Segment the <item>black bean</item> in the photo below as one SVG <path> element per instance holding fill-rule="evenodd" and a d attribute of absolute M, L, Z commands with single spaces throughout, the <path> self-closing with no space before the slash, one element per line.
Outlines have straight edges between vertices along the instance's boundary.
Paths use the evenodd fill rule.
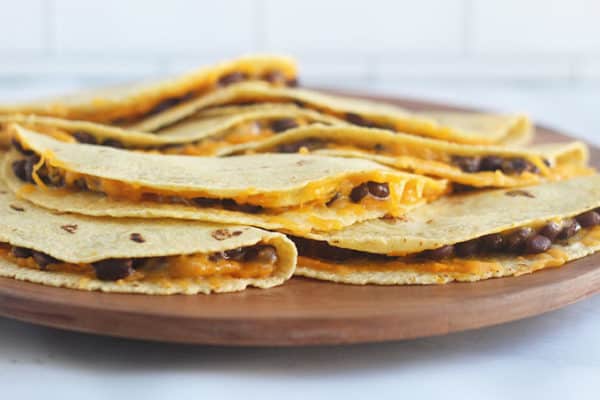
<path fill-rule="evenodd" d="M 208 257 L 211 262 L 215 262 L 215 263 L 223 259 L 223 253 L 221 252 L 216 252 L 218 253 L 213 253 L 208 256 Z"/>
<path fill-rule="evenodd" d="M 563 240 L 567 239 L 573 236 L 578 233 L 581 229 L 581 225 L 574 219 L 570 219 L 566 221 L 565 222 L 561 231 L 558 236 L 558 239 Z"/>
<path fill-rule="evenodd" d="M 480 160 L 478 157 L 460 156 L 452 156 L 452 163 L 458 167 L 464 172 L 472 173 L 480 171 Z"/>
<path fill-rule="evenodd" d="M 268 245 L 262 245 L 260 246 L 255 246 L 248 249 L 244 258 L 245 261 L 253 261 L 264 264 L 273 264 L 277 262 L 278 258 L 277 253 L 275 247 Z"/>
<path fill-rule="evenodd" d="M 473 239 L 468 241 L 455 244 L 455 251 L 458 256 L 464 257 L 468 257 L 473 255 L 477 253 L 479 249 L 479 243 L 477 239 Z"/>
<path fill-rule="evenodd" d="M 83 131 L 77 131 L 72 134 L 73 138 L 77 140 L 79 143 L 90 144 L 97 144 L 97 139 L 91 134 L 87 132 Z"/>
<path fill-rule="evenodd" d="M 232 250 L 227 250 L 222 253 L 223 254 L 223 258 L 229 260 L 242 261 L 245 259 L 246 253 L 246 248 L 240 247 L 241 248 L 230 249 Z"/>
<path fill-rule="evenodd" d="M 26 181 L 25 182 L 29 181 L 29 177 L 27 176 L 25 168 L 26 161 L 27 160 L 23 159 L 22 160 L 18 160 L 13 162 L 12 165 L 12 169 L 15 176 L 22 181 Z"/>
<path fill-rule="evenodd" d="M 544 158 L 542 160 L 544 164 L 548 167 L 551 167 L 551 163 L 548 159 Z"/>
<path fill-rule="evenodd" d="M 82 190 L 86 190 L 88 189 L 87 184 L 87 180 L 86 182 L 85 178 L 79 178 L 75 180 L 73 184 L 77 189 Z"/>
<path fill-rule="evenodd" d="M 510 174 L 519 174 L 527 170 L 529 166 L 526 160 L 522 158 L 511 158 L 503 161 L 501 170 L 505 173 Z"/>
<path fill-rule="evenodd" d="M 381 183 L 370 181 L 367 183 L 368 191 L 372 196 L 373 196 L 380 199 L 383 199 L 387 198 L 390 194 L 389 186 L 388 183 Z"/>
<path fill-rule="evenodd" d="M 33 251 L 32 254 L 33 258 L 40 268 L 40 269 L 45 270 L 48 265 L 57 263 L 60 261 L 55 258 L 51 256 L 41 252 L 37 251 Z"/>
<path fill-rule="evenodd" d="M 324 147 L 325 143 L 321 140 L 314 138 L 309 138 L 294 143 L 290 143 L 284 144 L 278 146 L 277 151 L 283 153 L 295 153 L 299 151 L 303 147 L 310 151 L 318 149 Z"/>
<path fill-rule="evenodd" d="M 273 131 L 278 133 L 281 132 L 291 129 L 297 128 L 299 126 L 295 119 L 291 118 L 282 118 L 284 119 L 279 119 L 271 121 L 270 126 Z"/>
<path fill-rule="evenodd" d="M 589 211 L 584 213 L 583 213 L 575 217 L 577 221 L 581 226 L 585 228 L 592 227 L 598 225 L 600 225 L 600 214 L 595 211 Z"/>
<path fill-rule="evenodd" d="M 133 258 L 132 261 L 132 265 L 133 269 L 140 269 L 144 267 L 146 263 L 151 259 L 149 258 Z"/>
<path fill-rule="evenodd" d="M 259 248 L 257 256 L 256 261 L 261 262 L 267 264 L 275 264 L 278 259 L 278 255 L 276 250 L 274 246 L 264 245 Z"/>
<path fill-rule="evenodd" d="M 373 127 L 374 125 L 372 122 L 365 119 L 360 115 L 353 113 L 347 113 L 346 116 L 346 120 L 352 124 L 364 127 Z"/>
<path fill-rule="evenodd" d="M 99 280 L 108 281 L 116 281 L 128 277 L 133 271 L 133 261 L 129 258 L 116 258 L 114 259 L 108 259 L 92 263 L 92 265 L 95 270 L 96 276 Z"/>
<path fill-rule="evenodd" d="M 286 84 L 286 78 L 284 74 L 281 71 L 277 70 L 273 70 L 268 72 L 263 75 L 262 79 L 270 83 L 275 84 Z"/>
<path fill-rule="evenodd" d="M 214 207 L 219 205 L 220 204 L 220 200 L 218 199 L 199 197 L 195 198 L 191 200 L 197 205 L 203 207 Z"/>
<path fill-rule="evenodd" d="M 338 192 L 326 202 L 326 206 L 331 206 L 334 202 L 340 198 L 340 193 Z"/>
<path fill-rule="evenodd" d="M 494 252 L 502 250 L 504 246 L 504 238 L 501 234 L 495 233 L 484 236 L 480 239 L 482 249 L 489 252 Z"/>
<path fill-rule="evenodd" d="M 483 171 L 493 171 L 498 170 L 502 168 L 503 160 L 501 157 L 497 156 L 489 155 L 491 156 L 485 156 L 481 159 L 480 166 L 480 170 Z"/>
<path fill-rule="evenodd" d="M 550 239 L 545 236 L 537 234 L 539 235 L 534 235 L 527 239 L 525 246 L 525 250 L 527 253 L 534 254 L 541 253 L 547 251 L 551 247 L 552 243 Z"/>
<path fill-rule="evenodd" d="M 236 83 L 241 82 L 247 79 L 247 75 L 241 72 L 232 72 L 221 77 L 218 81 L 218 85 L 223 87 L 226 86 Z"/>
<path fill-rule="evenodd" d="M 294 77 L 295 78 L 288 79 L 286 83 L 287 86 L 292 87 L 297 87 L 299 86 L 299 82 L 298 78 Z"/>
<path fill-rule="evenodd" d="M 454 183 L 452 184 L 453 192 L 458 193 L 472 192 L 473 191 L 478 189 L 472 186 L 459 183 Z"/>
<path fill-rule="evenodd" d="M 516 230 L 510 234 L 505 238 L 505 249 L 510 252 L 514 252 L 516 253 L 520 252 L 524 249 L 526 242 L 534 233 L 533 229 L 529 227 L 524 227 Z"/>
<path fill-rule="evenodd" d="M 279 145 L 276 150 L 280 153 L 297 153 L 300 147 L 297 143 L 288 143 L 290 144 L 285 144 Z"/>
<path fill-rule="evenodd" d="M 23 247 L 13 246 L 11 250 L 11 253 L 14 257 L 19 258 L 26 258 L 31 257 L 33 253 L 31 249 L 25 248 Z"/>
<path fill-rule="evenodd" d="M 452 245 L 446 245 L 439 248 L 430 250 L 423 251 L 421 254 L 423 257 L 435 260 L 438 260 L 452 256 L 454 252 L 454 246 Z"/>
<path fill-rule="evenodd" d="M 365 183 L 364 183 L 360 185 L 353 188 L 349 196 L 351 200 L 355 203 L 356 203 L 360 202 L 363 198 L 369 194 L 369 189 L 367 184 Z"/>
<path fill-rule="evenodd" d="M 263 207 L 258 205 L 246 204 L 238 204 L 235 200 L 231 199 L 223 199 L 222 202 L 224 208 L 229 210 L 242 212 L 255 214 L 263 211 Z"/>
<path fill-rule="evenodd" d="M 116 139 L 109 138 L 109 139 L 104 140 L 102 143 L 103 146 L 105 146 L 122 149 L 124 148 L 124 146 L 122 142 Z"/>
<path fill-rule="evenodd" d="M 35 165 L 39 162 L 40 158 L 36 155 L 34 155 L 26 158 L 24 166 L 25 175 L 27 179 L 27 181 L 31 183 L 36 183 L 33 179 L 33 174 Z"/>
<path fill-rule="evenodd" d="M 550 221 L 540 229 L 539 234 L 540 234 L 546 237 L 552 241 L 554 241 L 562 230 L 562 225 L 559 223 L 555 221 Z"/>
<path fill-rule="evenodd" d="M 181 103 L 181 99 L 177 97 L 173 97 L 175 98 L 168 98 L 161 101 L 152 108 L 147 114 L 152 115 L 160 113 Z"/>
<path fill-rule="evenodd" d="M 29 150 L 25 150 L 22 145 L 17 139 L 13 138 L 12 137 L 11 142 L 13 147 L 20 153 L 28 156 L 34 154 L 33 151 Z"/>

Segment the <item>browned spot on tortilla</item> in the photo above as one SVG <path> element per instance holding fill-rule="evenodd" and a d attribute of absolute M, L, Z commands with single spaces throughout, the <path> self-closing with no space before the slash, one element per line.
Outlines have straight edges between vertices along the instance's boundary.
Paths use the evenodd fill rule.
<path fill-rule="evenodd" d="M 235 235 L 227 229 L 225 228 L 223 229 L 218 229 L 212 232 L 211 235 L 215 240 L 219 240 L 220 241 L 225 240 Z M 235 236 L 239 235 L 240 234 L 236 234 Z"/>
<path fill-rule="evenodd" d="M 143 243 L 146 241 L 140 233 L 131 233 L 130 236 L 130 240 L 139 243 Z"/>
<path fill-rule="evenodd" d="M 244 232 L 240 231 L 234 231 L 230 234 L 233 236 L 238 236 L 242 234 Z"/>
<path fill-rule="evenodd" d="M 430 219 L 426 221 L 427 224 L 431 224 L 433 221 L 433 219 Z"/>
<path fill-rule="evenodd" d="M 521 196 L 531 198 L 535 198 L 535 196 L 531 193 L 527 191 L 523 190 L 513 190 L 505 192 L 505 195 L 512 197 Z"/>
<path fill-rule="evenodd" d="M 4 190 L 0 190 L 0 194 L 7 194 L 8 192 Z"/>
<path fill-rule="evenodd" d="M 74 234 L 78 227 L 78 225 L 74 224 L 64 224 L 66 225 L 62 225 L 61 228 L 62 229 L 69 233 Z"/>
<path fill-rule="evenodd" d="M 24 208 L 16 205 L 10 204 L 10 208 L 16 211 L 20 212 L 24 212 L 25 210 Z"/>
<path fill-rule="evenodd" d="M 311 162 L 308 160 L 300 160 L 295 163 L 299 166 L 303 166 L 308 164 Z"/>

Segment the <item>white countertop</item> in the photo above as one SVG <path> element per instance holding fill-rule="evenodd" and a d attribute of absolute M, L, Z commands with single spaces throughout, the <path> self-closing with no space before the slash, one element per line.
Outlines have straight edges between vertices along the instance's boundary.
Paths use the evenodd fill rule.
<path fill-rule="evenodd" d="M 435 338 L 392 343 L 341 347 L 282 348 L 228 348 L 158 344 L 99 337 L 53 330 L 0 318 L 0 377 L 1 399 L 58 398 L 99 399 L 114 398 L 253 398 L 259 395 L 264 399 L 373 398 L 516 399 L 597 399 L 600 393 L 600 295 L 566 308 L 541 316 L 496 327 Z M 538 121 L 600 144 L 600 87 L 580 88 L 574 86 L 552 87 L 460 85 L 456 84 L 414 84 L 364 88 L 388 94 L 400 94 L 506 111 L 527 111 Z M 13 97 L 18 91 L 0 88 L 0 101 Z M 27 89 L 27 93 L 49 92 L 47 87 Z M 17 97 L 26 97 L 20 88 Z"/>

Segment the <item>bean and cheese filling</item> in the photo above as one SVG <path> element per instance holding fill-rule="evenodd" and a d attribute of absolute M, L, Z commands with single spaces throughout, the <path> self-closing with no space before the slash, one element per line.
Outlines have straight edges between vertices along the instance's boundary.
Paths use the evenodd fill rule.
<path fill-rule="evenodd" d="M 177 143 L 160 146 L 146 146 L 142 147 L 128 144 L 117 139 L 96 137 L 92 133 L 83 131 L 65 132 L 59 139 L 63 140 L 71 138 L 80 143 L 105 146 L 116 148 L 147 151 L 168 154 L 178 154 L 200 156 L 213 156 L 221 149 L 230 146 L 263 140 L 288 130 L 308 125 L 315 122 L 309 118 L 303 117 L 296 118 L 263 118 L 239 123 L 225 130 L 218 135 L 200 139 L 189 143 Z"/>
<path fill-rule="evenodd" d="M 272 70 L 258 70 L 254 71 L 234 71 L 225 73 L 208 82 L 203 86 L 192 91 L 171 96 L 164 99 L 154 104 L 143 105 L 143 110 L 132 116 L 123 117 L 107 115 L 101 117 L 102 120 L 111 119 L 111 123 L 117 125 L 124 125 L 131 124 L 149 117 L 166 111 L 182 103 L 196 98 L 218 89 L 240 82 L 254 80 L 264 81 L 276 86 L 285 86 L 294 87 L 298 85 L 297 78 L 288 71 Z M 142 104 L 137 107 L 141 108 Z"/>
<path fill-rule="evenodd" d="M 305 153 L 323 149 L 358 150 L 377 155 L 393 157 L 406 156 L 419 157 L 431 161 L 446 163 L 466 173 L 493 172 L 497 171 L 507 175 L 520 175 L 524 173 L 539 175 L 547 175 L 543 173 L 552 166 L 549 161 L 540 157 L 533 157 L 536 159 L 527 159 L 523 157 L 512 157 L 496 155 L 474 156 L 453 155 L 442 152 L 432 151 L 423 146 L 416 147 L 403 144 L 385 144 L 375 143 L 369 147 L 361 143 L 342 143 L 329 138 L 308 137 L 300 140 L 278 145 L 274 150 L 280 153 Z"/>
<path fill-rule="evenodd" d="M 159 149 L 161 153 L 172 154 L 178 154 L 204 156 L 211 156 L 216 154 L 218 150 L 230 146 L 263 140 L 288 130 L 308 125 L 315 122 L 307 118 L 266 118 L 238 124 L 226 130 L 220 135 L 207 138 L 190 143 L 169 145 Z"/>
<path fill-rule="evenodd" d="M 150 282 L 166 282 L 176 280 L 194 280 L 227 278 L 258 279 L 269 277 L 273 275 L 279 262 L 279 257 L 275 247 L 267 243 L 261 243 L 254 245 L 206 254 L 195 254 L 175 256 L 139 258 L 111 258 L 91 263 L 75 264 L 62 261 L 42 252 L 27 248 L 15 246 L 5 243 L 0 243 L 0 256 L 22 267 L 52 272 L 62 272 L 78 274 L 84 277 L 97 279 L 105 281 Z"/>
<path fill-rule="evenodd" d="M 491 234 L 463 242 L 446 245 L 441 247 L 403 256 L 396 256 L 370 253 L 333 246 L 324 241 L 293 237 L 299 253 L 299 264 L 313 269 L 343 272 L 362 271 L 388 271 L 409 269 L 425 272 L 447 272 L 470 273 L 478 271 L 482 265 L 493 263 L 488 257 L 500 255 L 524 256 L 545 253 L 559 257 L 559 249 L 553 249 L 553 244 L 565 243 L 570 239 L 581 240 L 584 244 L 588 241 L 600 241 L 600 209 L 585 212 L 573 218 L 550 221 L 540 226 L 525 226 L 503 232 Z"/>
<path fill-rule="evenodd" d="M 141 186 L 79 173 L 53 166 L 37 155 L 24 148 L 14 140 L 13 147 L 22 154 L 23 158 L 12 162 L 12 171 L 17 178 L 24 182 L 40 186 L 48 190 L 89 191 L 103 194 L 111 198 L 135 201 L 149 201 L 161 203 L 181 204 L 203 208 L 215 208 L 248 213 L 274 215 L 298 209 L 313 209 L 324 207 L 339 213 L 361 213 L 365 210 L 378 210 L 389 216 L 397 216 L 404 212 L 406 206 L 416 204 L 423 200 L 435 197 L 438 193 L 429 193 L 424 183 L 418 179 L 408 179 L 380 171 L 373 171 L 354 174 L 343 179 L 331 179 L 307 185 L 298 195 L 298 204 L 291 206 L 281 206 L 281 195 L 276 193 L 247 194 L 231 198 L 215 198 L 208 193 L 173 191 Z"/>

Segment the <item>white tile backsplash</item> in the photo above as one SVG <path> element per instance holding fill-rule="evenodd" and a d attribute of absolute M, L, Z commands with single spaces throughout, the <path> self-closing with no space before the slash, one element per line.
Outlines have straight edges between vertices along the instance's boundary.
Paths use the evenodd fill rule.
<path fill-rule="evenodd" d="M 509 57 L 467 57 L 457 58 L 436 56 L 432 57 L 407 60 L 386 61 L 377 65 L 374 75 L 384 81 L 389 79 L 402 78 L 428 79 L 429 78 L 455 80 L 529 80 L 533 81 L 548 80 L 568 80 L 572 78 L 573 72 L 573 64 L 568 60 L 557 60 L 547 57 L 532 58 L 528 57 L 513 58 Z"/>
<path fill-rule="evenodd" d="M 376 54 L 433 51 L 454 54 L 462 51 L 462 0 L 448 0 L 444 1 L 432 0 L 380 0 L 360 1 L 334 0 L 312 0 L 294 1 L 266 0 L 266 45 L 268 49 L 305 53 L 336 53 L 354 54 L 358 48 L 362 54 Z"/>
<path fill-rule="evenodd" d="M 564 82 L 600 81 L 600 0 L 594 0 L 308 0 L 222 0 L 216 1 L 164 0 L 7 0 L 2 9 L 0 44 L 0 83 L 12 79 L 130 79 L 177 73 L 241 54 L 259 51 L 283 52 L 299 59 L 303 81 L 316 85 L 348 86 L 408 79 L 462 81 L 466 80 Z"/>
<path fill-rule="evenodd" d="M 5 62 L 2 53 L 8 54 L 33 51 L 44 52 L 46 43 L 44 36 L 46 32 L 48 15 L 44 13 L 46 10 L 46 5 L 44 0 L 26 0 L 10 1 L 1 4 L 0 21 L 0 59 L 0 63 Z"/>
<path fill-rule="evenodd" d="M 600 1 L 596 0 L 503 0 L 501 1 L 472 1 L 471 17 L 472 51 L 476 53 L 492 54 L 496 53 L 563 54 L 600 53 Z"/>
<path fill-rule="evenodd" d="M 253 2 L 240 0 L 223 0 L 207 2 L 188 0 L 105 0 L 99 1 L 55 0 L 55 39 L 58 52 L 99 53 L 154 54 L 214 52 L 222 49 L 246 52 L 254 49 Z"/>

